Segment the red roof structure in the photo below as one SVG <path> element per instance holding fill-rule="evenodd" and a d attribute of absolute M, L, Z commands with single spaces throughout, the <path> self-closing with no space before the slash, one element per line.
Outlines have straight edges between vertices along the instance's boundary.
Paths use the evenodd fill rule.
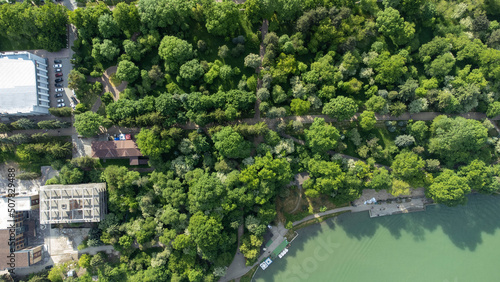
<path fill-rule="evenodd" d="M 91 143 L 92 155 L 93 158 L 107 159 L 128 158 L 134 158 L 143 156 L 136 145 L 135 141 L 131 140 L 124 140 L 120 141 L 95 141 Z"/>

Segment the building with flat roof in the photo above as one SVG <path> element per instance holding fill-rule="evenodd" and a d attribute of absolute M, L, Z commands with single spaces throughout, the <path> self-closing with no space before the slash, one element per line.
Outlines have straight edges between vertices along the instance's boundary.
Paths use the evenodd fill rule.
<path fill-rule="evenodd" d="M 37 234 L 36 230 L 38 209 L 39 205 L 39 194 L 16 194 L 15 197 L 11 197 L 7 194 L 0 194 L 0 240 L 5 243 L 0 244 L 0 269 L 28 267 L 41 261 L 42 257 L 42 246 L 39 244 L 34 244 Z"/>
<path fill-rule="evenodd" d="M 47 59 L 35 55 L 28 52 L 4 52 L 0 54 L 0 116 L 21 116 L 49 114 L 48 110 L 50 106 L 49 92 L 48 63 Z"/>
<path fill-rule="evenodd" d="M 106 183 L 90 183 L 86 184 L 56 185 L 48 185 L 40 187 L 40 224 L 71 223 L 94 222 L 100 222 L 104 217 L 107 211 L 106 190 Z"/>

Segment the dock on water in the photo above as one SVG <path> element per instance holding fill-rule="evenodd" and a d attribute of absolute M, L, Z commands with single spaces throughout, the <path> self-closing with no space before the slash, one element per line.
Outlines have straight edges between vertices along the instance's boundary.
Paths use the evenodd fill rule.
<path fill-rule="evenodd" d="M 414 212 L 421 211 L 425 211 L 426 198 L 418 198 L 416 199 L 414 198 L 409 201 L 406 199 L 402 201 L 394 201 L 390 203 L 385 203 L 381 205 L 376 204 L 372 204 L 370 210 L 369 208 L 369 213 L 370 217 L 375 217 L 391 215 L 397 214 Z"/>

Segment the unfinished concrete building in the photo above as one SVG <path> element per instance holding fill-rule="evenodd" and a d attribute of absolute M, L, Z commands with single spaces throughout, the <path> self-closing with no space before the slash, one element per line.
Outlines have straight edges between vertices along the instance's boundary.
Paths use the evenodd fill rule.
<path fill-rule="evenodd" d="M 94 222 L 99 222 L 103 219 L 107 211 L 106 198 L 106 183 L 91 183 L 87 184 L 53 185 L 42 186 L 40 189 L 40 224 L 69 223 Z"/>

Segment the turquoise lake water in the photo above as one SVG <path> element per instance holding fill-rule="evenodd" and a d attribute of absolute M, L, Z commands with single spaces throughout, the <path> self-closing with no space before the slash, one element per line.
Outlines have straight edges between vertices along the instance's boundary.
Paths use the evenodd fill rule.
<path fill-rule="evenodd" d="M 455 282 L 470 281 L 487 282 L 500 281 L 500 196 L 471 195 L 466 206 L 451 208 L 441 205 L 428 206 L 427 211 L 373 218 L 369 217 L 368 212 L 345 214 L 305 228 L 298 231 L 299 235 L 293 242 L 287 254 L 281 259 L 277 258 L 264 272 L 260 268 L 254 277 L 254 281 L 284 281 L 288 282 L 303 281 L 424 281 Z"/>

